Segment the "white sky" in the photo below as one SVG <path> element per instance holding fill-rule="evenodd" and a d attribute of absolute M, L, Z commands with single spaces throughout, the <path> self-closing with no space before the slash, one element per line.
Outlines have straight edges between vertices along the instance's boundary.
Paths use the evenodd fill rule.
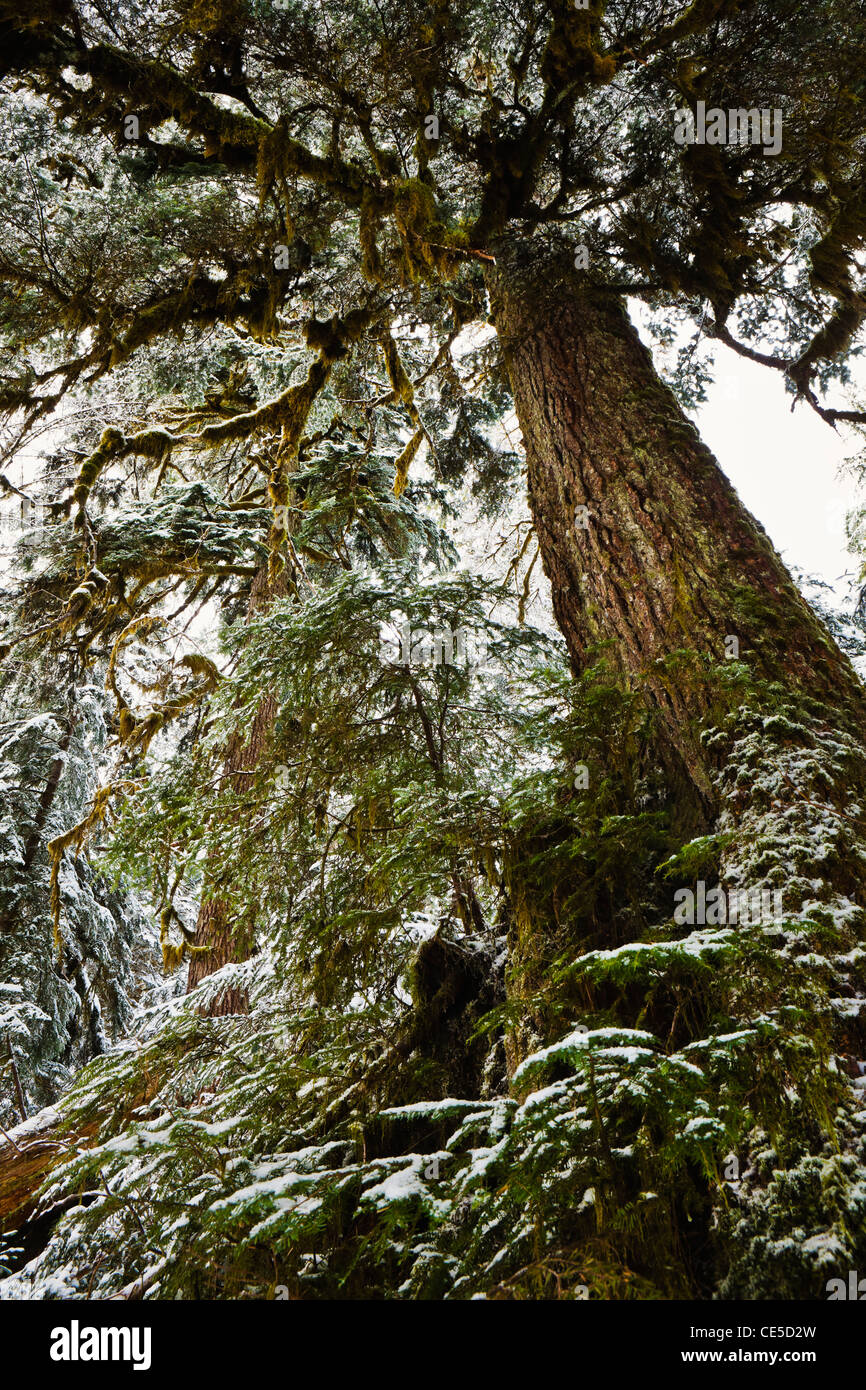
<path fill-rule="evenodd" d="M 845 572 L 858 570 L 859 564 L 847 548 L 844 516 L 858 501 L 854 480 L 841 469 L 846 458 L 857 452 L 858 442 L 845 426 L 834 432 L 809 406 L 800 403 L 793 412 L 780 373 L 738 357 L 729 347 L 717 346 L 717 376 L 706 403 L 695 414 L 695 421 L 706 443 L 713 450 L 746 506 L 760 520 L 788 564 L 835 584 Z M 836 392 L 833 404 L 846 408 Z M 841 595 L 847 586 L 837 586 Z"/>
<path fill-rule="evenodd" d="M 839 599 L 850 598 L 850 578 L 858 575 L 861 563 L 848 549 L 845 527 L 846 512 L 866 501 L 849 470 L 844 469 L 845 461 L 863 448 L 862 440 L 844 425 L 833 431 L 807 404 L 799 403 L 793 411 L 779 371 L 753 363 L 721 344 L 703 344 L 710 348 L 714 380 L 707 388 L 708 401 L 691 414 L 704 442 L 710 447 L 748 509 L 760 521 L 788 566 L 833 585 Z M 854 386 L 851 394 L 834 386 L 829 404 L 840 409 L 861 408 L 866 398 L 866 366 L 854 363 L 851 369 Z M 641 302 L 629 301 L 631 318 L 659 364 L 659 348 L 646 333 L 647 315 Z M 671 350 L 671 355 L 690 338 L 685 330 Z"/>

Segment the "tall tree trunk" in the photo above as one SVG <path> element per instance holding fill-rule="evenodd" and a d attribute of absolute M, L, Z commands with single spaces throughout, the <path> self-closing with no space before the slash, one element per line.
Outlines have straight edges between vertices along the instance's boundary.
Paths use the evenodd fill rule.
<path fill-rule="evenodd" d="M 739 1297 L 820 1296 L 820 1251 L 833 1243 L 840 1265 L 866 1260 L 866 1221 L 855 1174 L 866 1158 L 861 1075 L 866 1057 L 866 693 L 848 662 L 800 595 L 762 528 L 748 512 L 653 366 L 618 297 L 576 271 L 565 253 L 540 255 L 528 243 L 501 247 L 489 279 L 491 304 L 526 449 L 530 502 L 555 611 L 576 671 L 586 669 L 601 646 L 623 685 L 641 692 L 659 734 L 655 752 L 676 800 L 684 778 L 693 794 L 679 843 L 697 852 L 713 846 L 713 873 L 725 890 L 779 893 L 783 911 L 756 923 L 718 915 L 691 927 L 676 924 L 673 896 L 634 947 L 615 935 L 601 942 L 575 923 L 565 941 L 557 907 L 526 910 L 517 893 L 508 989 L 515 1002 L 543 988 L 544 964 L 571 954 L 569 1007 L 587 1022 L 654 1032 L 659 1055 L 675 1053 L 705 1070 L 693 1119 L 725 1137 L 746 1177 L 734 1189 L 707 1179 L 698 1184 L 702 1256 L 713 1265 L 701 1288 Z M 667 1198 L 695 1187 L 684 1159 L 656 1177 Z M 512 1051 L 512 1068 L 544 1031 L 536 1015 Z M 698 1227 L 674 1214 L 681 1249 Z M 621 1094 L 632 1094 L 626 1069 Z"/>
<path fill-rule="evenodd" d="M 849 664 L 802 597 L 760 524 L 752 517 L 654 367 L 618 296 L 593 285 L 562 253 L 533 260 L 529 247 L 503 247 L 491 278 L 494 321 L 511 380 L 526 451 L 530 502 L 556 615 L 576 668 L 581 670 L 593 648 L 604 642 L 624 673 L 643 681 L 700 792 L 711 794 L 705 758 L 694 736 L 694 725 L 718 706 L 718 676 L 712 665 L 693 665 L 687 680 L 664 672 L 664 663 L 681 648 L 720 662 L 737 650 L 756 675 L 789 682 L 866 718 L 866 694 Z"/>

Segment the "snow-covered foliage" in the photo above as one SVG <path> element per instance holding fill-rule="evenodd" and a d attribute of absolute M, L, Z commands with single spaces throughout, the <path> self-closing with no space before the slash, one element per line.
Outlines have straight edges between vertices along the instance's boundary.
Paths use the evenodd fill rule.
<path fill-rule="evenodd" d="M 59 877 L 64 930 L 59 952 L 55 947 L 49 885 L 51 864 L 47 843 L 86 816 L 96 785 L 106 739 L 104 691 L 92 683 L 67 683 L 51 693 L 50 708 L 36 713 L 32 704 L 41 691 L 32 678 L 6 691 L 0 728 L 0 1066 L 4 1067 L 0 1106 L 0 1123 L 8 1128 L 22 1119 L 8 1055 L 11 1049 L 28 1113 L 50 1102 L 83 1064 L 128 1032 L 136 1002 L 157 977 L 156 933 L 149 915 L 130 893 L 117 890 L 86 858 L 64 855 Z"/>
<path fill-rule="evenodd" d="M 82 1298 L 140 1291 L 146 1297 L 382 1296 L 404 1298 L 592 1297 L 820 1297 L 827 1277 L 866 1258 L 866 1119 L 863 1079 L 843 1043 L 858 1034 L 864 995 L 860 907 L 828 886 L 823 866 L 857 854 L 852 788 L 864 785 L 863 748 L 782 691 L 757 691 L 728 667 L 739 701 L 705 739 L 720 755 L 719 785 L 726 807 L 715 836 L 675 844 L 654 801 L 652 782 L 625 786 L 633 762 L 626 751 L 617 784 L 612 748 L 641 735 L 625 702 L 596 675 L 567 706 L 561 685 L 538 685 L 536 715 L 510 735 L 517 751 L 531 729 L 534 767 L 514 768 L 497 812 L 463 752 L 461 803 L 449 793 L 378 846 L 376 835 L 340 838 L 303 877 L 316 886 L 324 869 L 336 932 L 323 936 L 316 891 L 275 875 L 270 886 L 270 946 L 242 965 L 226 967 L 184 999 L 158 1003 L 139 1024 L 136 1038 L 85 1069 L 61 1103 L 71 1134 L 96 1123 L 99 1139 L 71 1156 L 48 1180 L 46 1201 L 70 1202 L 43 1253 L 3 1284 L 4 1296 Z M 432 936 L 390 929 L 382 853 L 416 922 L 436 880 L 441 842 L 459 844 L 465 819 L 475 827 L 473 851 L 511 898 L 507 919 L 496 921 L 495 899 L 482 896 L 482 909 L 493 912 L 489 937 L 442 917 Z M 678 927 L 673 921 L 671 885 L 712 868 L 725 883 L 781 886 L 786 920 L 762 926 Z M 526 924 L 544 907 L 542 883 L 572 924 L 541 976 L 525 953 Z M 609 777 L 568 807 L 562 750 L 573 742 L 607 753 Z M 289 863 L 313 854 L 294 801 L 294 840 L 275 816 L 266 835 Z M 296 776 L 326 769 L 333 737 L 324 707 Z M 202 1018 L 210 1002 L 231 986 L 247 993 L 250 1012 L 240 1017 Z M 495 983 L 505 960 L 525 971 L 519 1011 Z M 289 609 L 252 640 L 250 661 L 286 637 Z M 475 967 L 490 983 L 481 1014 L 462 991 Z M 609 936 L 621 910 L 633 936 L 618 946 L 592 944 Z M 795 811 L 773 809 L 788 779 L 803 790 Z M 380 779 L 402 750 L 386 741 L 377 748 Z M 337 603 L 340 629 L 350 652 L 352 602 Z M 637 904 L 622 906 L 628 875 L 636 859 Z M 303 680 L 304 649 L 298 632 L 291 681 Z M 347 660 L 340 692 L 351 705 L 357 698 Z M 389 1001 L 377 965 L 403 982 Z M 375 956 L 365 924 L 377 900 Z M 324 941 L 328 968 L 307 956 Z M 509 1069 L 505 1054 L 522 1045 L 524 1055 Z M 322 633 L 308 654 L 316 671 Z M 525 1044 L 527 1014 L 538 1042 Z M 325 603 L 318 622 L 336 621 Z"/>

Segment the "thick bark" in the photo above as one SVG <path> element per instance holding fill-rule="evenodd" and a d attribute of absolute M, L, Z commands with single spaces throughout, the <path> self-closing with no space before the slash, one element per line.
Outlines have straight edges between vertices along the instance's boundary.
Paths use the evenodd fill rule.
<path fill-rule="evenodd" d="M 557 618 L 576 670 L 585 669 L 601 645 L 623 684 L 641 691 L 657 733 L 650 754 L 666 773 L 669 811 L 680 799 L 683 778 L 692 786 L 692 814 L 671 829 L 688 892 L 704 877 L 690 857 L 712 845 L 711 875 L 719 890 L 779 895 L 771 922 L 724 916 L 676 919 L 663 882 L 647 866 L 646 894 L 658 911 L 630 925 L 612 880 L 607 917 L 561 919 L 559 885 L 527 904 L 518 872 L 508 886 L 516 924 L 510 935 L 507 993 L 523 1017 L 510 1038 L 509 1070 L 535 1045 L 561 1035 L 555 1019 L 578 1014 L 589 1026 L 649 1030 L 660 1052 L 698 1060 L 705 1069 L 700 1113 L 711 1114 L 747 1174 L 731 1207 L 721 1185 L 702 1188 L 702 1218 L 673 1221 L 674 1243 L 685 1249 L 696 1237 L 702 1252 L 694 1287 L 726 1297 L 813 1297 L 822 1275 L 815 1251 L 841 1231 L 838 1260 L 853 1269 L 866 1257 L 866 1237 L 856 1176 L 866 1157 L 860 1076 L 866 1056 L 866 694 L 851 666 L 797 591 L 778 555 L 662 382 L 618 299 L 575 272 L 566 256 L 536 262 L 524 248 L 501 249 L 490 282 L 492 306 L 525 443 L 531 506 Z M 650 1179 L 671 1195 L 692 1183 L 685 1166 Z M 728 638 L 737 637 L 741 665 L 730 682 L 722 665 Z M 664 1287 L 664 1269 L 648 1247 L 639 1254 L 646 1273 Z M 829 1152 L 845 1175 L 837 1194 L 815 1176 L 830 1171 Z M 746 1039 L 735 1065 L 725 1050 L 737 1038 Z M 773 1137 L 773 1165 L 763 1155 L 768 1131 Z M 566 975 L 550 966 L 568 958 Z"/>
<path fill-rule="evenodd" d="M 526 451 L 529 494 L 545 570 L 551 582 L 554 610 L 576 668 L 581 670 L 598 644 L 608 643 L 607 654 L 629 677 L 642 680 L 700 794 L 711 804 L 710 778 L 694 730 L 718 704 L 718 675 L 712 665 L 732 654 L 731 637 L 755 675 L 784 681 L 847 708 L 862 722 L 866 713 L 863 689 L 848 663 L 800 595 L 763 529 L 747 510 L 670 391 L 661 381 L 620 300 L 575 270 L 565 253 L 533 259 L 528 248 L 502 247 L 490 278 L 493 317 L 510 377 Z M 686 677 L 664 665 L 681 648 L 712 659 L 703 665 L 692 663 Z"/>
<path fill-rule="evenodd" d="M 0 1230 L 10 1232 L 25 1222 L 35 1207 L 35 1195 L 48 1171 L 68 1154 L 69 1144 L 62 1139 L 61 1117 L 58 1111 L 48 1108 L 8 1133 L 4 1131 L 0 1137 Z"/>

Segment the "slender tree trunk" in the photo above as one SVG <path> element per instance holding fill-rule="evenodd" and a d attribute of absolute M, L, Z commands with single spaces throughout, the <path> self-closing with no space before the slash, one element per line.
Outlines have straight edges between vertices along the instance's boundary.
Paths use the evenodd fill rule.
<path fill-rule="evenodd" d="M 679 844 L 708 833 L 717 843 L 716 874 L 724 889 L 780 894 L 783 921 L 676 928 L 672 902 L 641 936 L 641 953 L 623 957 L 623 939 L 587 939 L 577 924 L 565 938 L 556 911 L 526 911 L 512 941 L 508 987 L 514 1001 L 538 991 L 545 963 L 570 952 L 586 1020 L 654 1032 L 662 1053 L 689 1047 L 707 1071 L 702 1114 L 712 1116 L 750 1177 L 737 1188 L 738 1210 L 718 1188 L 707 1196 L 702 1248 L 716 1263 L 705 1287 L 733 1297 L 816 1297 L 820 1242 L 837 1239 L 842 1262 L 866 1259 L 862 1212 L 853 1176 L 835 1188 L 817 1179 L 835 1145 L 839 1172 L 854 1174 L 866 1151 L 858 1078 L 866 1057 L 866 694 L 853 669 L 797 590 L 764 531 L 746 509 L 653 366 L 618 297 L 578 273 L 565 253 L 539 256 L 528 244 L 500 247 L 490 280 L 492 315 L 511 380 L 526 451 L 530 503 L 557 619 L 577 672 L 587 668 L 601 648 L 622 684 L 642 693 L 658 732 L 657 757 L 675 794 L 688 782 L 692 804 Z M 511 1069 L 541 1033 L 537 1014 L 512 1046 Z M 734 1066 L 726 1051 L 738 1035 L 746 1040 Z M 760 1156 L 772 1132 L 776 1171 Z M 688 1224 L 676 1238 L 686 1244 L 697 1227 Z M 671 1194 L 678 1179 L 659 1178 Z"/>
<path fill-rule="evenodd" d="M 190 958 L 187 991 L 191 991 L 205 978 L 227 964 L 247 960 L 254 942 L 254 910 L 251 905 L 249 920 L 241 923 L 235 920 L 223 897 L 215 896 L 204 900 L 199 911 L 194 946 L 199 949 Z M 276 699 L 270 694 L 264 694 L 246 739 L 236 735 L 230 743 L 224 765 L 224 775 L 233 791 L 242 791 L 246 780 L 243 774 L 256 768 L 265 750 L 277 711 Z M 268 567 L 264 564 L 253 582 L 247 612 L 248 622 L 275 598 L 286 593 L 285 583 L 279 578 L 269 581 Z M 248 1002 L 245 990 L 231 989 L 223 992 L 207 1011 L 211 1017 L 247 1012 Z M 239 839 L 243 834 L 243 826 L 238 822 L 237 831 Z"/>
<path fill-rule="evenodd" d="M 215 896 L 204 900 L 199 911 L 194 946 L 203 949 L 190 956 L 187 991 L 191 991 L 205 978 L 227 964 L 247 960 L 254 942 L 254 917 L 251 911 L 248 921 L 237 922 L 223 898 Z M 247 740 L 235 738 L 225 760 L 224 772 L 234 791 L 243 791 L 243 773 L 255 769 L 263 754 L 276 713 L 276 701 L 267 694 L 260 703 Z M 211 1016 L 216 1016 L 246 1012 L 248 1003 L 245 991 L 230 989 L 223 992 L 208 1011 Z M 237 828 L 238 839 L 243 836 L 243 825 L 239 822 Z"/>
<path fill-rule="evenodd" d="M 292 422 L 283 426 L 282 438 L 269 479 L 269 498 L 274 509 L 269 541 L 269 559 L 253 581 L 247 613 L 247 621 L 267 607 L 274 598 L 283 597 L 298 583 L 293 570 L 295 556 L 290 543 L 291 560 L 284 555 L 286 531 L 291 532 L 290 512 L 293 499 L 291 477 L 298 465 L 302 429 L 317 396 L 327 382 L 333 363 L 346 354 L 348 343 L 356 341 L 369 322 L 368 310 L 357 310 L 339 322 L 339 334 L 332 323 L 326 339 L 318 345 L 319 356 L 311 365 L 305 382 L 298 385 Z M 207 976 L 229 963 L 247 959 L 253 946 L 256 904 L 250 904 L 247 918 L 242 924 L 234 920 L 226 903 L 218 897 L 201 904 L 194 945 L 200 948 L 191 958 L 188 979 L 188 992 Z M 272 696 L 265 692 L 246 741 L 236 738 L 228 749 L 224 771 L 235 791 L 245 782 L 244 776 L 231 777 L 255 769 L 263 755 L 278 708 Z M 227 990 L 209 1007 L 210 1015 L 245 1012 L 248 1004 L 244 990 Z M 238 835 L 243 835 L 243 826 L 238 824 Z"/>

